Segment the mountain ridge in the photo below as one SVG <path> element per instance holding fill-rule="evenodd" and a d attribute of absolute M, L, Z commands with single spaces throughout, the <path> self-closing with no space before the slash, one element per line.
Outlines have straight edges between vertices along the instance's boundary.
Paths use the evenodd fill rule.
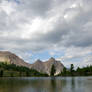
<path fill-rule="evenodd" d="M 31 69 L 34 69 L 38 71 L 44 73 L 48 73 L 46 74 L 50 75 L 50 73 L 52 65 L 54 65 L 56 70 L 55 76 L 56 75 L 58 74 L 61 73 L 61 71 L 63 71 L 64 66 L 61 62 L 56 60 L 52 57 L 48 60 L 44 62 L 39 59 L 37 60 L 32 64 L 27 63 L 22 59 L 13 53 L 12 53 L 8 51 L 0 51 L 0 62 L 5 62 L 9 64 L 15 64 L 19 66 L 23 66 L 27 67 Z"/>

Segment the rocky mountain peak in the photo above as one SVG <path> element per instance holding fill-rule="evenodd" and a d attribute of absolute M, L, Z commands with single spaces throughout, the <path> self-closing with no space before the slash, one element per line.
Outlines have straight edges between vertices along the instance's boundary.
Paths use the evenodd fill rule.
<path fill-rule="evenodd" d="M 41 63 L 43 62 L 39 59 L 34 63 Z"/>
<path fill-rule="evenodd" d="M 0 51 L 0 55 L 9 55 L 14 54 L 8 51 Z"/>
<path fill-rule="evenodd" d="M 53 62 L 54 63 L 56 61 L 55 58 L 51 57 L 48 61 L 49 62 Z"/>
<path fill-rule="evenodd" d="M 55 69 L 56 67 L 56 71 L 55 75 L 59 74 L 62 70 L 63 71 L 64 66 L 63 65 L 60 61 L 55 60 L 55 58 L 51 57 L 50 59 L 44 62 L 40 61 L 42 60 L 37 60 L 36 62 L 32 64 L 30 68 L 34 69 L 40 72 L 49 74 L 50 75 L 51 68 L 54 63 Z"/>

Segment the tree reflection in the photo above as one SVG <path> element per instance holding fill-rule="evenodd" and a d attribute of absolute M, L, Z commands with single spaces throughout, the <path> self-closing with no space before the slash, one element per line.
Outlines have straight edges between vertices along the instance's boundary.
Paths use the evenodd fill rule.
<path fill-rule="evenodd" d="M 12 92 L 63 92 L 63 88 L 65 87 L 66 83 L 66 81 L 64 80 L 61 79 L 63 78 L 59 79 L 54 77 L 52 78 L 40 78 L 36 79 L 36 78 L 31 79 L 30 77 L 29 79 L 25 78 L 27 79 L 23 78 L 24 79 L 18 78 L 20 79 L 16 78 L 8 78 L 0 79 L 0 92 L 11 92 L 12 89 Z"/>
<path fill-rule="evenodd" d="M 51 80 L 51 90 L 52 88 L 51 92 L 56 92 L 56 81 L 55 77 L 52 77 Z"/>
<path fill-rule="evenodd" d="M 72 92 L 74 92 L 75 88 L 75 78 L 73 76 L 71 79 L 71 86 Z"/>

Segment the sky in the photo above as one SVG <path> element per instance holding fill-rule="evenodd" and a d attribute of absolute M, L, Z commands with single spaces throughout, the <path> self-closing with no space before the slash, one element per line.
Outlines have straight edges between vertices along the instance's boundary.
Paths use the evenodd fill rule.
<path fill-rule="evenodd" d="M 37 59 L 40 59 L 44 61 L 52 57 L 56 58 L 56 59 L 61 61 L 64 65 L 68 67 L 73 63 L 75 67 L 79 66 L 81 67 L 92 64 L 92 0 L 0 0 L 0 50 L 3 51 L 10 51 L 16 54 L 22 58 L 27 62 L 32 63 Z"/>

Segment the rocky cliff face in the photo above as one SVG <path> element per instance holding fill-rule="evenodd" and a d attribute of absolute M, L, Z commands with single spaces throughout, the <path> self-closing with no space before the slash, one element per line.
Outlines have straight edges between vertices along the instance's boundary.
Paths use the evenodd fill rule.
<path fill-rule="evenodd" d="M 10 52 L 6 51 L 0 51 L 0 62 L 7 62 L 9 64 L 15 64 L 19 66 L 24 66 L 29 68 L 34 69 L 40 72 L 49 74 L 50 75 L 51 68 L 53 64 L 54 64 L 56 71 L 55 75 L 59 74 L 62 70 L 63 71 L 64 66 L 61 62 L 54 59 L 55 58 L 51 58 L 47 61 L 43 62 L 41 60 L 37 60 L 36 62 L 32 64 L 27 64 L 29 63 L 23 62 L 25 61 L 14 54 Z"/>
<path fill-rule="evenodd" d="M 39 60 L 38 59 L 35 63 L 30 66 L 30 68 L 34 69 L 40 72 L 46 73 L 50 75 L 50 73 L 52 65 L 54 65 L 56 70 L 56 71 L 55 75 L 59 74 L 62 70 L 63 71 L 64 66 L 61 62 L 54 59 L 55 58 L 51 58 L 47 61 L 43 62 Z"/>

